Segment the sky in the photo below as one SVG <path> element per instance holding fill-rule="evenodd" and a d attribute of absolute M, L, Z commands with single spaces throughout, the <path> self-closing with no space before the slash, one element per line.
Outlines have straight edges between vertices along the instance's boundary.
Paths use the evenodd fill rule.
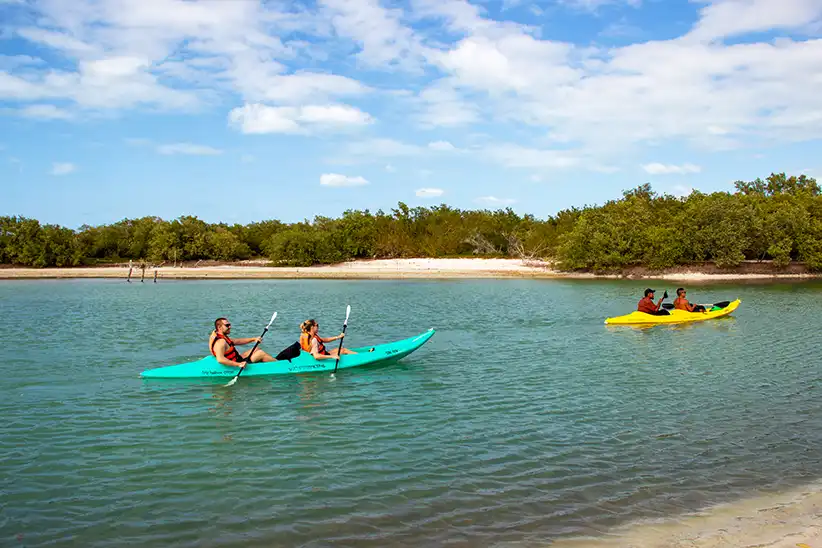
<path fill-rule="evenodd" d="M 73 228 L 151 215 L 169 219 L 191 214 L 209 222 L 247 223 L 268 219 L 296 222 L 319 215 L 337 217 L 348 209 L 390 212 L 401 201 L 412 207 L 445 204 L 463 209 L 511 209 L 544 218 L 569 207 L 602 204 L 645 182 L 661 193 L 733 191 L 733 183 L 779 172 L 822 178 L 822 0 L 406 0 L 325 0 L 293 2 L 263 0 L 0 0 L 0 215 L 19 215 Z"/>

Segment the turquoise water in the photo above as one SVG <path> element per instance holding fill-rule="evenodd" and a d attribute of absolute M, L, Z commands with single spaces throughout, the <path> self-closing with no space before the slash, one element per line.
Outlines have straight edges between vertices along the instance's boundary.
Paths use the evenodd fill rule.
<path fill-rule="evenodd" d="M 6 356 L 0 386 L 0 545 L 7 546 L 381 546 L 543 544 L 562 537 L 600 534 L 628 520 L 669 516 L 754 493 L 802 485 L 822 476 L 822 399 L 820 395 L 822 284 L 689 286 L 689 297 L 697 303 L 742 298 L 734 316 L 699 324 L 645 329 L 603 326 L 603 318 L 632 310 L 647 282 L 524 280 L 438 281 L 163 281 L 155 285 L 110 280 L 0 281 L 0 303 Z M 218 315 L 229 316 L 236 336 L 258 336 L 275 309 L 279 315 L 262 346 L 273 354 L 297 339 L 299 321 L 314 316 L 326 337 L 339 333 L 347 304 L 352 306 L 346 340 L 351 347 L 401 339 L 435 326 L 437 335 L 399 364 L 321 374 L 240 380 L 231 389 L 210 381 L 143 380 L 141 370 L 205 356 L 211 321 Z M 673 290 L 677 285 L 653 282 L 652 288 Z"/>

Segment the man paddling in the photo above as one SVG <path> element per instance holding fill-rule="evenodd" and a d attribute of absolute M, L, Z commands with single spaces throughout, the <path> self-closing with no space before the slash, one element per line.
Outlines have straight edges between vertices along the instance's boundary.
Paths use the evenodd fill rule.
<path fill-rule="evenodd" d="M 663 295 L 655 305 L 653 301 L 655 292 L 652 288 L 647 288 L 644 293 L 644 298 L 639 301 L 637 309 L 638 311 L 653 315 L 665 315 L 669 313 L 666 311 L 660 311 L 661 304 L 664 299 L 668 297 L 666 290 Z"/>
<path fill-rule="evenodd" d="M 212 333 L 209 340 L 209 345 L 212 353 L 220 364 L 235 367 L 244 368 L 247 363 L 268 362 L 277 361 L 276 359 L 265 352 L 258 347 L 241 353 L 236 349 L 236 345 L 245 345 L 261 341 L 261 337 L 247 338 L 240 338 L 233 340 L 229 337 L 231 330 L 231 324 L 228 319 L 222 317 L 215 320 L 215 329 Z M 253 349 L 253 355 L 249 356 L 250 355 Z"/>
<path fill-rule="evenodd" d="M 676 291 L 677 297 L 673 303 L 675 309 L 682 310 L 690 312 L 705 312 L 706 310 L 704 306 L 696 304 L 691 304 L 686 298 L 686 290 L 680 287 Z"/>

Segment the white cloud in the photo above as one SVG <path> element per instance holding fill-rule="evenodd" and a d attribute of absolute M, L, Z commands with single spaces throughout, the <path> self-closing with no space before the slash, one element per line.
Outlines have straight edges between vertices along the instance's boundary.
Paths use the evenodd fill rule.
<path fill-rule="evenodd" d="M 385 171 L 390 173 L 394 173 L 398 170 L 395 167 L 389 164 L 385 166 Z"/>
<path fill-rule="evenodd" d="M 619 157 L 623 152 L 647 143 L 681 139 L 698 148 L 715 149 L 734 147 L 759 140 L 804 140 L 822 137 L 822 126 L 817 118 L 822 112 L 822 80 L 812 76 L 822 71 L 822 40 L 793 41 L 785 38 L 771 43 L 709 44 L 692 37 L 652 41 L 604 50 L 539 39 L 527 30 L 511 26 L 503 28 L 478 25 L 476 30 L 432 59 L 447 75 L 430 85 L 430 89 L 448 90 L 450 99 L 469 111 L 481 109 L 487 121 L 513 121 L 558 133 L 594 155 Z M 768 10 L 782 10 L 782 3 L 776 0 L 725 1 L 724 7 L 743 18 L 753 4 L 768 6 Z M 785 9 L 800 12 L 792 21 L 808 21 L 819 0 L 790 0 Z M 436 125 L 436 117 L 428 113 L 427 122 Z"/>
<path fill-rule="evenodd" d="M 45 63 L 42 59 L 26 55 L 4 55 L 0 54 L 0 69 L 5 70 L 11 70 L 20 67 L 29 67 L 33 65 L 41 65 Z"/>
<path fill-rule="evenodd" d="M 420 109 L 418 116 L 419 123 L 424 127 L 455 127 L 467 125 L 477 122 L 481 119 L 480 110 L 477 106 L 464 99 L 458 91 L 442 82 L 440 82 L 421 91 L 417 99 L 417 103 Z"/>
<path fill-rule="evenodd" d="M 702 40 L 711 40 L 749 33 L 778 29 L 797 29 L 818 21 L 822 15 L 822 3 L 816 0 L 709 0 L 706 6 L 700 10 L 700 20 L 687 37 Z"/>
<path fill-rule="evenodd" d="M 635 8 L 641 6 L 643 0 L 559 0 L 559 3 L 574 9 L 591 12 L 595 12 L 603 6 L 616 4 L 618 5 L 623 4 Z"/>
<path fill-rule="evenodd" d="M 565 151 L 537 149 L 524 147 L 513 144 L 498 144 L 485 147 L 482 151 L 482 155 L 491 159 L 507 167 L 537 168 L 560 169 L 574 167 L 580 163 L 580 158 L 573 153 Z"/>
<path fill-rule="evenodd" d="M 396 140 L 384 138 L 372 139 L 352 142 L 347 145 L 344 150 L 347 155 L 373 157 L 390 157 L 411 156 L 416 155 L 421 153 L 423 149 L 419 146 L 403 143 Z"/>
<path fill-rule="evenodd" d="M 20 109 L 19 113 L 25 117 L 52 120 L 68 120 L 73 118 L 73 113 L 50 104 L 35 104 L 26 106 Z"/>
<path fill-rule="evenodd" d="M 438 197 L 444 195 L 444 190 L 437 188 L 420 188 L 415 191 L 416 196 L 425 198 L 432 197 Z"/>
<path fill-rule="evenodd" d="M 494 196 L 484 196 L 476 199 L 477 202 L 485 204 L 491 206 L 497 206 L 510 205 L 517 202 L 513 199 L 503 198 L 498 198 Z"/>
<path fill-rule="evenodd" d="M 164 155 L 173 155 L 177 154 L 188 155 L 219 155 L 223 153 L 223 151 L 209 146 L 186 143 L 175 143 L 162 145 L 157 147 L 157 152 Z"/>
<path fill-rule="evenodd" d="M 143 138 L 124 138 L 126 143 L 131 146 L 145 146 L 151 144 L 151 140 Z"/>
<path fill-rule="evenodd" d="M 83 108 L 102 110 L 148 106 L 167 109 L 186 110 L 197 106 L 201 102 L 192 91 L 175 89 L 159 84 L 157 76 L 151 74 L 145 61 L 130 57 L 122 57 L 89 61 L 80 61 L 77 72 L 55 70 L 48 67 L 34 71 L 30 70 L 18 75 L 0 71 L 0 99 L 20 101 L 68 100 Z"/>
<path fill-rule="evenodd" d="M 56 176 L 60 176 L 69 174 L 76 171 L 76 166 L 71 163 L 54 163 L 52 167 L 51 174 Z"/>
<path fill-rule="evenodd" d="M 269 101 L 283 103 L 304 103 L 310 101 L 324 101 L 332 97 L 360 96 L 372 91 L 370 88 L 355 80 L 343 76 L 331 74 L 307 72 L 301 72 L 288 75 L 250 74 L 237 81 L 238 86 L 246 98 L 253 101 Z"/>
<path fill-rule="evenodd" d="M 692 173 L 700 173 L 701 169 L 700 166 L 688 163 L 682 165 L 678 165 L 657 163 L 649 163 L 641 166 L 647 173 L 655 175 L 662 175 L 677 174 L 682 175 Z"/>
<path fill-rule="evenodd" d="M 334 130 L 367 125 L 373 123 L 373 118 L 367 113 L 349 105 L 309 105 L 298 107 L 277 107 L 260 104 L 248 104 L 232 109 L 229 114 L 229 123 L 247 134 L 280 133 L 301 133 L 319 130 Z"/>
<path fill-rule="evenodd" d="M 436 141 L 428 143 L 428 148 L 433 150 L 440 151 L 451 151 L 455 150 L 454 145 L 447 141 Z"/>
<path fill-rule="evenodd" d="M 229 123 L 244 133 L 324 134 L 377 124 L 371 113 L 383 108 L 399 125 L 415 123 L 425 129 L 481 125 L 491 134 L 508 124 L 524 128 L 520 135 L 553 135 L 562 147 L 542 150 L 545 140 L 523 138 L 520 143 L 476 149 L 502 165 L 539 171 L 574 166 L 604 170 L 643 146 L 674 144 L 712 150 L 822 139 L 822 39 L 818 39 L 822 12 L 820 0 L 702 0 L 696 23 L 680 36 L 606 48 L 551 39 L 546 28 L 492 19 L 482 4 L 456 0 L 418 0 L 399 4 L 368 0 L 323 0 L 305 5 L 257 1 L 113 0 L 45 0 L 7 8 L 26 15 L 10 18 L 3 33 L 51 50 L 42 55 L 53 63 L 22 55 L 0 55 L 0 99 L 23 113 L 56 120 L 70 114 L 81 121 L 89 111 L 110 113 L 130 109 L 179 112 L 241 104 L 229 113 Z M 639 5 L 639 0 L 557 0 L 576 9 Z M 376 100 L 367 107 L 342 104 L 353 99 Z M 363 68 L 377 88 L 358 81 Z M 339 64 L 340 53 L 354 53 L 351 63 Z M 756 34 L 776 30 L 778 38 Z"/>
<path fill-rule="evenodd" d="M 401 20 L 403 14 L 401 9 L 388 9 L 381 6 L 379 0 L 320 0 L 321 4 L 336 33 L 354 40 L 361 49 L 357 54 L 358 59 L 369 66 L 384 67 L 396 67 L 411 71 L 421 71 L 423 55 L 426 49 L 422 46 L 418 37 L 411 28 L 404 25 Z"/>
<path fill-rule="evenodd" d="M 359 186 L 368 184 L 367 180 L 361 176 L 349 176 L 333 173 L 320 175 L 320 184 L 324 186 L 340 187 Z"/>
<path fill-rule="evenodd" d="M 307 10 L 261 2 L 242 2 L 163 0 L 140 2 L 132 0 L 74 0 L 69 4 L 52 0 L 29 5 L 34 13 L 24 19 L 38 22 L 39 26 L 13 29 L 18 37 L 57 51 L 77 66 L 55 71 L 46 66 L 20 75 L 0 74 L 0 97 L 25 101 L 43 99 L 67 99 L 84 108 L 102 110 L 144 107 L 179 110 L 204 107 L 236 92 L 249 101 L 303 102 L 311 98 L 316 102 L 335 96 L 368 93 L 368 87 L 342 75 L 304 71 L 288 74 L 284 61 L 296 58 L 302 46 L 282 43 L 280 36 L 301 32 L 320 35 L 325 32 L 317 15 Z M 303 41 L 306 47 L 314 47 L 310 41 Z"/>

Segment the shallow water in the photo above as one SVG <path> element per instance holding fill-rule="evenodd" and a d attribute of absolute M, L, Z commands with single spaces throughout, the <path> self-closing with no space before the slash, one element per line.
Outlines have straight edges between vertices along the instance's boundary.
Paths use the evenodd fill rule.
<path fill-rule="evenodd" d="M 542 544 L 579 535 L 598 535 L 630 520 L 665 517 L 766 490 L 788 489 L 822 477 L 822 401 L 820 394 L 822 284 L 692 285 L 688 296 L 697 303 L 742 298 L 734 316 L 697 324 L 646 329 L 604 326 L 603 319 L 632 310 L 646 283 L 542 280 L 392 281 L 168 281 L 127 284 L 120 280 L 0 281 L 0 301 L 8 358 L 0 382 L 0 412 L 4 418 L 0 443 L 0 545 L 328 546 L 335 545 L 379 546 Z M 297 339 L 299 321 L 314 316 L 326 337 L 339 333 L 347 304 L 353 306 L 346 339 L 349 347 L 396 340 L 436 327 L 437 333 L 425 346 L 398 364 L 321 374 L 240 380 L 230 389 L 212 381 L 142 380 L 141 370 L 204 356 L 211 323 L 218 314 L 231 318 L 235 336 L 258 336 L 275 309 L 279 314 L 263 346 L 273 354 Z"/>

